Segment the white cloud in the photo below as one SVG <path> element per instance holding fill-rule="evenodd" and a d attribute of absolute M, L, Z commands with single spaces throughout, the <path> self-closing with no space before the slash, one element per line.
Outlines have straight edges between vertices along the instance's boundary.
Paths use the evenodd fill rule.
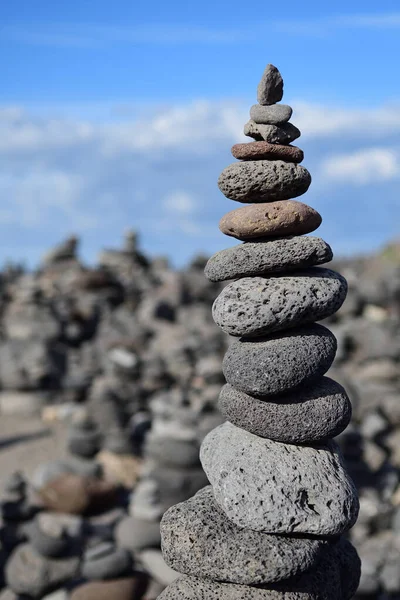
<path fill-rule="evenodd" d="M 193 196 L 187 192 L 181 191 L 176 191 L 167 195 L 163 203 L 168 212 L 177 215 L 189 215 L 193 214 L 196 210 L 196 202 Z"/>
<path fill-rule="evenodd" d="M 277 21 L 274 24 L 275 28 L 281 32 L 289 33 L 292 35 L 302 35 L 319 37 L 323 37 L 339 29 L 364 29 L 395 30 L 400 28 L 400 12 L 394 12 L 390 13 L 361 13 L 332 15 L 325 17 L 310 19 L 287 20 Z"/>
<path fill-rule="evenodd" d="M 349 154 L 343 154 L 327 158 L 321 165 L 321 176 L 337 182 L 348 182 L 360 185 L 364 185 L 381 181 L 387 181 L 400 178 L 400 155 L 393 150 L 382 148 L 368 148 Z"/>

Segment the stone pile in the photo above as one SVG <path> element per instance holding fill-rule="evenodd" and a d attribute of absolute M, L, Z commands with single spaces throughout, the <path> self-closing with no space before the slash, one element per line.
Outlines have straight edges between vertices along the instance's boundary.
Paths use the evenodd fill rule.
<path fill-rule="evenodd" d="M 359 507 L 356 489 L 345 469 L 340 450 L 332 438 L 344 431 L 351 418 L 351 405 L 343 387 L 325 375 L 334 360 L 337 344 L 332 332 L 315 322 L 333 315 L 341 307 L 347 292 L 346 281 L 337 272 L 317 266 L 332 260 L 331 248 L 320 238 L 302 236 L 316 229 L 321 221 L 319 214 L 306 205 L 292 199 L 306 192 L 312 179 L 301 163 L 303 151 L 290 145 L 301 133 L 289 121 L 293 109 L 279 103 L 283 94 L 283 81 L 278 69 L 268 64 L 258 87 L 258 104 L 252 107 L 244 133 L 257 141 L 233 146 L 233 155 L 241 160 L 225 168 L 219 179 L 219 188 L 228 198 L 247 204 L 223 217 L 220 230 L 245 242 L 210 258 L 205 273 L 213 281 L 235 279 L 220 293 L 213 306 L 213 319 L 226 333 L 239 338 L 230 345 L 222 364 L 227 383 L 220 393 L 219 406 L 227 421 L 209 433 L 203 441 L 200 454 L 202 464 L 211 484 L 189 500 L 167 510 L 161 522 L 163 557 L 172 568 L 185 575 L 166 589 L 160 598 L 221 598 L 349 599 L 355 594 L 360 576 L 360 564 L 356 551 L 344 536 L 356 521 Z"/>

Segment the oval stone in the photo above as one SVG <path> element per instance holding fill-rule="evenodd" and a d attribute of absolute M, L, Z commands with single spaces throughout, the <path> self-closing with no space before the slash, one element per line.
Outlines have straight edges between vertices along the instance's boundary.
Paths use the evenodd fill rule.
<path fill-rule="evenodd" d="M 278 124 L 285 123 L 290 120 L 293 112 L 292 108 L 290 106 L 283 104 L 276 104 L 265 106 L 259 104 L 255 104 L 250 109 L 250 119 L 259 124 Z"/>
<path fill-rule="evenodd" d="M 262 159 L 275 160 L 280 159 L 288 162 L 299 163 L 304 159 L 304 154 L 302 150 L 296 146 L 273 144 L 263 141 L 257 141 L 253 142 L 236 144 L 231 149 L 232 154 L 235 158 L 243 160 L 253 160 Z"/>
<path fill-rule="evenodd" d="M 244 392 L 258 397 L 282 393 L 325 374 L 330 367 L 334 359 L 337 347 L 336 338 L 328 329 L 320 325 L 313 324 L 282 333 L 278 333 L 255 340 L 248 340 L 241 338 L 230 345 L 224 357 L 222 367 L 226 380 L 237 389 Z"/>
<path fill-rule="evenodd" d="M 213 488 L 215 499 L 228 518 L 240 528 L 275 534 L 301 533 L 322 536 L 333 536 L 347 531 L 356 521 L 359 507 L 355 486 L 345 470 L 338 446 L 332 441 L 316 447 L 289 445 L 261 438 L 227 422 L 208 433 L 202 444 L 200 456 L 203 467 Z"/>
<path fill-rule="evenodd" d="M 220 190 L 227 198 L 245 203 L 252 203 L 269 202 L 293 198 L 305 194 L 311 182 L 311 175 L 303 166 L 293 163 L 288 163 L 280 160 L 272 161 L 261 160 L 259 161 L 249 161 L 233 163 L 224 169 L 219 177 L 218 184 Z"/>
<path fill-rule="evenodd" d="M 314 209 L 303 203 L 293 200 L 287 200 L 268 203 L 254 204 L 236 209 L 225 214 L 220 220 L 219 227 L 224 234 L 243 241 L 293 235 L 299 235 L 311 232 L 318 228 L 322 221 L 320 214 Z"/>
<path fill-rule="evenodd" d="M 322 554 L 325 544 L 323 540 L 302 538 L 291 538 L 265 534 L 240 528 L 228 518 L 215 501 L 211 486 L 207 486 L 190 499 L 169 509 L 164 515 L 161 522 L 162 549 L 165 562 L 173 569 L 181 573 L 241 584 L 257 585 L 284 580 L 293 575 L 304 572 L 315 564 Z"/>
<path fill-rule="evenodd" d="M 263 140 L 270 143 L 283 144 L 288 144 L 300 137 L 301 133 L 300 130 L 291 123 L 281 123 L 280 125 L 266 124 L 259 124 L 252 120 L 249 120 L 245 125 L 243 130 L 245 135 L 259 141 Z"/>
<path fill-rule="evenodd" d="M 262 242 L 244 243 L 218 252 L 209 259 L 205 268 L 205 274 L 208 279 L 215 282 L 223 281 L 240 277 L 263 275 L 285 271 L 293 271 L 297 269 L 329 262 L 333 257 L 331 247 L 319 237 L 299 236 L 290 238 L 278 239 Z"/>
<path fill-rule="evenodd" d="M 347 292 L 347 282 L 341 275 L 332 270 L 315 267 L 288 276 L 248 277 L 236 280 L 225 287 L 216 299 L 212 308 L 213 320 L 228 335 L 254 337 L 304 324 L 322 320 L 334 314 L 344 302 Z"/>
<path fill-rule="evenodd" d="M 219 398 L 219 409 L 225 418 L 235 425 L 258 436 L 285 443 L 302 444 L 317 443 L 339 435 L 349 424 L 352 412 L 350 401 L 344 388 L 330 378 L 323 377 L 312 384 L 298 388 L 294 391 L 285 394 L 258 399 L 237 390 L 228 384 L 222 388 Z"/>

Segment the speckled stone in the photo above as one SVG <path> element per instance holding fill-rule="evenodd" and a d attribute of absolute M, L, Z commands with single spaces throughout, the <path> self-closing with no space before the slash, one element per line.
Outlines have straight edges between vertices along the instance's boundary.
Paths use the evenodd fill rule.
<path fill-rule="evenodd" d="M 236 426 L 256 435 L 270 439 L 278 442 L 300 444 L 321 442 L 339 435 L 349 424 L 352 412 L 350 401 L 344 388 L 330 378 L 323 377 L 311 384 L 282 395 L 270 396 L 264 400 L 253 397 L 237 390 L 228 384 L 222 388 L 219 398 L 219 408 L 224 417 Z"/>
<path fill-rule="evenodd" d="M 281 123 L 280 125 L 266 124 L 259 124 L 252 120 L 249 120 L 244 126 L 243 133 L 248 137 L 250 137 L 257 141 L 265 141 L 274 144 L 289 144 L 300 137 L 301 133 L 300 130 L 291 123 Z"/>
<path fill-rule="evenodd" d="M 320 325 L 314 324 L 250 341 L 242 338 L 231 344 L 225 355 L 222 367 L 226 380 L 237 389 L 244 392 L 258 397 L 276 394 L 285 392 L 299 385 L 325 374 L 333 362 L 337 346 L 335 337 L 329 330 Z"/>
<path fill-rule="evenodd" d="M 278 239 L 262 242 L 244 243 L 218 252 L 209 259 L 205 268 L 205 274 L 208 279 L 215 282 L 249 276 L 265 275 L 283 271 L 287 272 L 332 261 L 332 251 L 329 245 L 321 238 L 308 236 L 297 236 L 289 238 Z"/>
<path fill-rule="evenodd" d="M 273 144 L 263 141 L 257 141 L 253 142 L 236 144 L 231 149 L 232 154 L 235 158 L 243 160 L 255 160 L 259 159 L 276 160 L 280 159 L 288 162 L 299 163 L 304 159 L 304 154 L 302 150 L 296 146 Z"/>
<path fill-rule="evenodd" d="M 283 94 L 283 79 L 278 69 L 273 64 L 267 64 L 257 88 L 257 101 L 262 105 L 271 105 L 282 100 Z"/>
<path fill-rule="evenodd" d="M 290 106 L 283 104 L 263 105 L 255 104 L 250 109 L 250 119 L 259 124 L 280 124 L 289 121 L 292 115 L 293 111 Z"/>
<path fill-rule="evenodd" d="M 334 314 L 344 302 L 347 292 L 347 282 L 342 276 L 334 271 L 318 267 L 314 267 L 294 274 L 265 277 L 246 277 L 235 281 L 226 286 L 218 296 L 213 304 L 212 313 L 215 323 L 226 333 L 233 336 L 254 337 L 322 320 Z"/>
<path fill-rule="evenodd" d="M 227 422 L 208 433 L 202 444 L 200 456 L 203 467 L 212 485 L 216 501 L 231 521 L 241 528 L 275 534 L 300 533 L 321 536 L 333 536 L 345 532 L 355 523 L 359 508 L 357 494 L 354 484 L 346 473 L 338 446 L 332 441 L 316 447 L 289 445 L 261 438 Z"/>
<path fill-rule="evenodd" d="M 219 177 L 218 184 L 220 191 L 227 197 L 238 202 L 249 203 L 271 202 L 278 200 L 285 200 L 299 196 L 306 192 L 311 182 L 310 173 L 301 165 L 279 161 L 249 161 L 233 163 L 224 169 Z"/>
<path fill-rule="evenodd" d="M 163 517 L 161 524 L 162 548 L 165 561 L 170 567 L 179 572 L 234 583 L 259 585 L 268 582 L 280 581 L 306 570 L 316 563 L 320 556 L 324 547 L 324 540 L 301 538 L 290 538 L 282 536 L 260 534 L 254 531 L 237 527 L 216 504 L 211 487 L 207 486 L 192 498 L 169 509 Z"/>
<path fill-rule="evenodd" d="M 251 240 L 263 240 L 267 238 L 294 235 L 299 235 L 311 232 L 318 228 L 322 221 L 320 214 L 312 208 L 305 204 L 295 200 L 288 200 L 275 202 L 254 204 L 236 209 L 225 214 L 220 220 L 219 227 L 224 234 L 244 241 Z"/>

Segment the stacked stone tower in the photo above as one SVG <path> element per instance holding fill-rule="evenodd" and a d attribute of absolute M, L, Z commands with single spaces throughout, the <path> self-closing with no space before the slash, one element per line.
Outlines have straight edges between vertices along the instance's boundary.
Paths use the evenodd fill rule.
<path fill-rule="evenodd" d="M 282 103 L 283 81 L 278 69 L 268 64 L 258 87 L 258 104 L 253 106 L 244 132 L 256 141 L 233 146 L 232 153 L 239 160 L 222 171 L 218 187 L 228 198 L 246 204 L 222 217 L 220 230 L 244 242 L 215 254 L 206 265 L 206 276 L 213 281 L 235 280 L 224 288 L 213 305 L 214 321 L 235 339 L 224 357 L 223 370 L 227 383 L 220 393 L 219 406 L 227 422 L 210 432 L 204 440 L 199 457 L 211 484 L 187 501 L 167 510 L 161 527 L 164 558 L 173 569 L 185 574 L 162 593 L 163 600 L 177 598 L 243 600 L 348 599 L 354 595 L 359 581 L 360 561 L 352 546 L 343 536 L 356 520 L 358 512 L 357 492 L 343 465 L 339 450 L 332 438 L 342 432 L 350 421 L 351 405 L 343 387 L 325 375 L 336 353 L 336 339 L 328 329 L 316 323 L 338 311 L 347 293 L 346 281 L 337 272 L 317 266 L 332 260 L 331 248 L 320 238 L 302 235 L 317 229 L 322 218 L 309 206 L 292 199 L 307 191 L 312 177 L 302 165 L 303 151 L 289 144 L 301 135 L 298 129 L 288 122 L 293 110 Z"/>

